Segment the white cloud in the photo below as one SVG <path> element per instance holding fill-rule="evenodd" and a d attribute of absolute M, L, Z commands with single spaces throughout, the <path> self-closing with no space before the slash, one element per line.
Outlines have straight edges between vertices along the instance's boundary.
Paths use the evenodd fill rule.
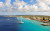
<path fill-rule="evenodd" d="M 11 0 L 6 0 L 5 2 L 5 6 L 7 6 L 7 10 L 6 8 L 5 11 L 10 12 L 28 12 L 41 11 L 50 11 L 50 7 L 48 7 L 48 4 L 50 4 L 50 0 L 35 0 L 38 2 L 36 4 L 30 5 L 23 1 L 18 0 L 14 0 L 16 1 L 14 2 L 13 3 L 15 7 L 14 8 L 11 4 Z M 3 7 L 4 6 L 3 2 L 0 2 L 0 7 Z M 40 8 L 37 7 L 41 6 L 40 7 Z M 30 1 L 32 2 L 33 0 Z M 24 7 L 23 8 L 23 6 L 24 6 Z M 17 8 L 16 9 L 16 7 L 17 7 Z"/>
<path fill-rule="evenodd" d="M 33 11 L 40 11 L 40 9 L 39 9 L 37 4 L 30 5 L 24 2 L 24 1 L 19 1 L 19 0 L 16 0 L 15 2 L 13 2 L 14 6 L 18 7 L 18 9 L 17 9 L 19 12 L 33 12 Z M 46 9 L 46 8 L 43 8 L 43 6 L 41 6 L 41 4 L 39 3 L 40 5 L 39 6 L 41 6 L 43 9 Z M 32 2 L 33 0 L 31 0 Z M 23 7 L 24 4 L 24 7 Z M 43 3 L 42 4 L 43 4 Z"/>
<path fill-rule="evenodd" d="M 43 11 L 49 11 L 48 6 L 50 4 L 50 0 L 37 0 L 38 4 L 39 7 L 40 5 L 40 10 Z"/>
<path fill-rule="evenodd" d="M 42 2 L 48 4 L 50 4 L 50 0 L 37 0 L 38 2 Z"/>
<path fill-rule="evenodd" d="M 11 0 L 6 0 L 5 3 L 6 1 L 5 6 L 10 7 L 11 7 Z"/>
<path fill-rule="evenodd" d="M 27 12 L 38 11 L 38 6 L 36 4 L 32 5 L 30 5 L 26 3 L 23 1 L 16 0 L 13 4 L 15 4 L 13 5 L 19 8 L 17 10 L 20 12 Z M 24 7 L 23 8 L 23 6 L 24 6 Z"/>
<path fill-rule="evenodd" d="M 17 1 L 13 2 L 14 6 L 19 7 L 20 7 L 27 4 L 28 3 L 23 2 L 25 1 L 15 0 Z"/>
<path fill-rule="evenodd" d="M 10 11 L 14 12 L 13 11 L 14 8 L 15 11 L 22 12 L 29 12 L 40 11 L 50 11 L 50 7 L 48 7 L 49 2 L 50 4 L 49 0 L 37 0 L 37 3 L 32 5 L 30 5 L 23 1 L 18 0 L 14 0 L 16 1 L 12 3 L 15 4 L 13 5 L 18 8 L 15 8 L 13 6 L 13 8 L 12 10 L 11 0 L 6 0 L 5 6 L 6 6 L 9 8 L 5 9 L 10 12 Z M 2 7 L 3 4 L 4 3 L 0 3 Z M 40 7 L 40 8 L 37 7 L 41 6 Z M 33 0 L 30 1 L 32 2 Z M 23 8 L 23 6 L 24 6 L 24 7 Z"/>
<path fill-rule="evenodd" d="M 0 2 L 0 8 L 4 8 L 4 6 L 3 2 Z"/>

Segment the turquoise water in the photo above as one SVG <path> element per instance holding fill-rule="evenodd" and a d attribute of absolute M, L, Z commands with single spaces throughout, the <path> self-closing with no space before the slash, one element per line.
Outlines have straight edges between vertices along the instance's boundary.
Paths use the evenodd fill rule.
<path fill-rule="evenodd" d="M 44 26 L 40 25 L 43 23 L 42 22 L 31 20 L 29 20 L 25 18 L 23 18 L 23 20 L 24 24 L 18 24 L 21 31 L 50 31 L 50 26 Z M 17 17 L 19 18 L 20 21 L 21 19 L 21 17 Z M 32 22 L 33 22 L 33 23 L 32 24 Z"/>
<path fill-rule="evenodd" d="M 44 26 L 40 25 L 42 24 L 42 22 L 31 20 L 25 19 L 27 18 L 22 18 L 22 19 L 24 23 L 22 24 L 20 24 L 16 21 L 18 21 L 18 19 L 15 17 L 6 17 L 0 16 L 0 31 L 50 31 L 50 26 Z M 21 17 L 18 17 L 19 19 L 19 21 L 21 21 Z M 8 21 L 8 19 L 9 19 L 9 20 Z"/>

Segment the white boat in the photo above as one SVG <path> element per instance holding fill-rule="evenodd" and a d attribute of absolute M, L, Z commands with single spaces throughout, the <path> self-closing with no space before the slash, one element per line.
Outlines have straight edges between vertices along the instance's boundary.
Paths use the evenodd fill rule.
<path fill-rule="evenodd" d="M 23 24 L 25 22 L 21 22 L 18 24 Z"/>
<path fill-rule="evenodd" d="M 9 20 L 11 19 L 6 19 Z"/>
<path fill-rule="evenodd" d="M 22 22 L 22 16 L 21 18 L 21 22 L 19 22 L 19 24 L 23 24 L 25 22 Z"/>

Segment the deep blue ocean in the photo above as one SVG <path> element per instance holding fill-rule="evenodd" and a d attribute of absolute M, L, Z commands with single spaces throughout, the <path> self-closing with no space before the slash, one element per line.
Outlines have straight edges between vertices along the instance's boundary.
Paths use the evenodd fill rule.
<path fill-rule="evenodd" d="M 42 22 L 31 20 L 27 20 L 29 19 L 24 18 L 21 20 L 25 23 L 21 24 L 19 24 L 18 21 L 17 17 L 8 17 L 0 16 L 0 31 L 50 31 L 50 26 L 44 26 L 40 25 L 42 24 Z M 20 22 L 21 18 L 21 17 L 18 17 Z"/>

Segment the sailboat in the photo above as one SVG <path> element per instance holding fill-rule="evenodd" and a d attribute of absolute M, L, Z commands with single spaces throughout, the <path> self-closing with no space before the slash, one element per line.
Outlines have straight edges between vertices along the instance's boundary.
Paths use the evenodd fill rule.
<path fill-rule="evenodd" d="M 25 22 L 22 22 L 22 15 L 21 17 L 21 22 L 19 22 L 19 24 L 23 24 Z"/>

